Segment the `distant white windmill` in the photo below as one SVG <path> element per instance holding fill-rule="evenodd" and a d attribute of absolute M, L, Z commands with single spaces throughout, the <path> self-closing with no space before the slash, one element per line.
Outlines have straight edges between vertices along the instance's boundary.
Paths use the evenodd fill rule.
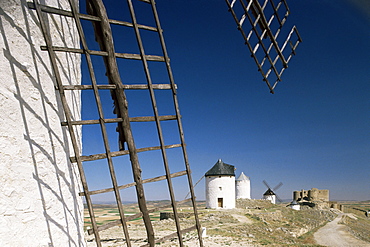
<path fill-rule="evenodd" d="M 272 190 L 271 188 L 264 179 L 263 182 L 268 189 L 267 190 L 263 195 L 263 199 L 268 200 L 269 200 L 274 204 L 276 203 L 276 199 L 280 202 L 282 202 L 282 200 L 278 197 L 274 191 L 275 191 L 280 188 L 283 184 L 281 181 L 277 186 L 275 186 Z"/>
<path fill-rule="evenodd" d="M 250 178 L 247 176 L 242 172 L 239 177 L 235 180 L 235 187 L 236 195 L 236 199 L 251 199 L 251 193 L 250 182 Z"/>

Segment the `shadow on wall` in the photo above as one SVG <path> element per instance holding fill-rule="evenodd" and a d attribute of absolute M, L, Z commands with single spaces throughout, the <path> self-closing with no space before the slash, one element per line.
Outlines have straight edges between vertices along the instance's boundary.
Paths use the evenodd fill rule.
<path fill-rule="evenodd" d="M 35 11 L 28 9 L 26 1 L 0 1 L 0 72 L 2 76 L 0 88 L 0 122 L 2 135 L 0 140 L 1 146 L 1 159 L 5 169 L 0 170 L 0 175 L 3 186 L 0 190 L 0 214 L 4 215 L 1 220 L 0 242 L 8 246 L 70 246 L 84 246 L 83 225 L 83 209 L 82 200 L 78 195 L 79 189 L 78 170 L 69 160 L 71 150 L 68 144 L 68 134 L 66 128 L 62 128 L 60 123 L 63 119 L 63 111 L 54 84 L 54 79 L 47 52 L 40 49 L 44 42 L 38 23 L 38 19 Z M 56 41 L 61 46 L 79 46 L 79 40 L 73 36 L 74 26 L 62 17 L 48 15 L 48 25 L 53 33 L 53 38 L 58 37 Z M 65 84 L 80 82 L 80 59 L 79 55 L 59 54 L 58 61 L 61 75 L 64 79 Z M 73 105 L 72 111 L 76 119 L 80 119 L 80 95 L 71 93 L 68 97 Z M 80 136 L 81 130 L 76 131 Z"/>

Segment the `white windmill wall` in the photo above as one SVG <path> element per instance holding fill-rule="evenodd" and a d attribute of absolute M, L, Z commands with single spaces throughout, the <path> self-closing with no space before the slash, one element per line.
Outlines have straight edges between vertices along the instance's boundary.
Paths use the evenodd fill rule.
<path fill-rule="evenodd" d="M 236 199 L 251 199 L 250 178 L 245 180 L 237 180 L 235 181 Z"/>
<path fill-rule="evenodd" d="M 61 105 L 54 86 L 54 79 L 47 52 L 40 49 L 45 43 L 39 27 L 35 10 L 29 10 L 25 1 L 9 1 L 1 0 L 0 5 L 0 112 L 0 185 L 0 246 L 85 246 L 83 231 L 83 208 L 82 199 L 77 195 L 80 190 L 77 168 L 69 162 L 69 157 L 73 155 L 72 148 L 65 144 L 68 140 L 68 134 L 66 129 L 61 127 L 63 116 Z M 55 46 L 79 47 L 79 43 L 74 26 L 64 18 L 55 15 L 48 19 Z M 58 59 L 60 63 L 61 75 L 65 80 L 65 84 L 80 83 L 80 56 L 60 53 Z M 80 95 L 70 92 L 67 96 L 74 106 L 70 109 L 79 120 L 80 106 Z M 42 2 L 59 8 L 66 5 L 67 0 L 48 0 Z M 78 135 L 81 129 L 76 128 Z"/>
<path fill-rule="evenodd" d="M 206 176 L 206 208 L 219 208 L 219 198 L 222 198 L 223 203 L 222 208 L 235 208 L 235 176 Z"/>
<path fill-rule="evenodd" d="M 294 204 L 296 205 L 290 205 L 290 209 L 291 208 L 295 210 L 300 210 L 300 205 L 298 204 Z"/>
<path fill-rule="evenodd" d="M 276 204 L 276 196 L 274 195 L 265 195 L 264 194 L 263 199 L 271 201 L 271 203 Z"/>

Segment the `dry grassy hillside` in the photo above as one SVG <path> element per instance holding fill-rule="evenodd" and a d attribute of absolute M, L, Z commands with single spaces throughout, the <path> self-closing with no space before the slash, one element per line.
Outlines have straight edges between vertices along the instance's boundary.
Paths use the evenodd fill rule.
<path fill-rule="evenodd" d="M 255 245 L 282 246 L 314 246 L 314 242 L 312 236 L 312 232 L 317 228 L 336 217 L 336 214 L 330 210 L 317 210 L 306 207 L 299 211 L 293 210 L 283 205 L 276 205 L 264 200 L 239 200 L 237 204 L 238 209 L 212 211 L 202 214 L 202 225 L 208 228 L 208 235 L 213 236 L 219 235 L 230 237 L 237 242 L 249 243 Z"/>
<path fill-rule="evenodd" d="M 276 205 L 264 200 L 239 200 L 237 204 L 238 208 L 227 210 L 213 210 L 204 208 L 205 204 L 202 202 L 198 203 L 199 209 L 199 216 L 202 227 L 206 227 L 207 231 L 207 235 L 204 239 L 205 246 L 219 247 L 224 246 L 230 246 L 234 247 L 241 246 L 317 246 L 312 235 L 315 230 L 333 219 L 337 216 L 335 209 L 327 209 L 319 210 L 306 207 L 299 211 L 293 210 L 282 204 Z M 346 219 L 343 223 L 351 227 L 353 233 L 360 237 L 370 235 L 370 220 L 364 216 L 355 220 L 351 218 Z M 102 232 L 103 246 L 126 246 L 123 237 L 121 227 L 115 227 Z M 165 220 L 159 221 L 158 214 L 153 214 L 153 225 L 157 237 L 164 236 L 174 232 L 175 225 L 173 220 Z M 133 246 L 140 246 L 145 243 L 145 238 L 146 234 L 143 225 L 137 222 L 131 224 L 129 228 L 130 235 Z M 195 231 L 184 235 L 184 244 L 189 247 L 194 246 L 198 246 Z M 187 228 L 193 224 L 193 216 L 181 219 L 181 224 L 182 228 Z M 177 240 L 173 239 L 157 246 L 177 246 Z M 106 219 L 114 219 L 107 212 L 115 212 L 111 208 L 105 211 L 104 215 Z M 95 242 L 92 242 L 93 236 L 88 236 L 88 246 L 95 246 Z M 189 210 L 188 205 L 183 205 L 180 210 L 184 212 Z M 157 206 L 162 203 L 169 203 L 167 202 L 152 202 Z M 134 205 L 130 205 L 130 212 L 134 211 Z"/>

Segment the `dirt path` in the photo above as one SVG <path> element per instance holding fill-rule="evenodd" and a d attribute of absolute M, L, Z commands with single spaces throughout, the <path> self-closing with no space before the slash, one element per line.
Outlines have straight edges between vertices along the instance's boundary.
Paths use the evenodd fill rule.
<path fill-rule="evenodd" d="M 338 223 L 345 214 L 339 214 L 337 218 L 332 221 L 328 223 L 323 227 L 318 230 L 314 235 L 315 241 L 319 244 L 324 246 L 335 247 L 359 247 L 370 246 L 370 243 L 356 239 L 347 231 L 346 226 Z"/>
<path fill-rule="evenodd" d="M 242 223 L 247 224 L 252 224 L 253 222 L 252 220 L 245 216 L 237 214 L 231 214 L 231 216 L 232 216 L 240 222 L 236 224 Z"/>

